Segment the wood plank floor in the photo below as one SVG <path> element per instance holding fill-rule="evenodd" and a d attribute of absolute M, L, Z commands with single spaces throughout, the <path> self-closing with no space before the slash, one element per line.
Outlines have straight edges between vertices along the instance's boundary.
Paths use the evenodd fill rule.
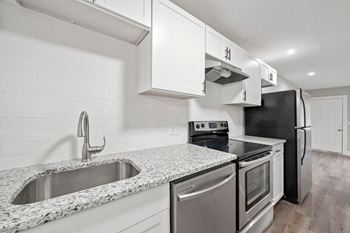
<path fill-rule="evenodd" d="M 318 152 L 313 152 L 313 186 L 311 192 L 301 205 L 294 205 L 285 201 L 281 201 L 275 208 L 274 219 L 272 225 L 266 232 L 269 233 L 350 233 L 350 156 L 337 155 Z"/>

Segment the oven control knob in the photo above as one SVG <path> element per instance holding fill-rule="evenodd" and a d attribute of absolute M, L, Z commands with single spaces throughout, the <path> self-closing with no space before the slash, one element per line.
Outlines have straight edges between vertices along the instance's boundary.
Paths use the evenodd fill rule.
<path fill-rule="evenodd" d="M 225 123 L 224 122 L 223 127 L 227 127 L 227 124 Z"/>
<path fill-rule="evenodd" d="M 201 127 L 204 128 L 205 126 L 204 122 L 203 124 L 202 122 Z"/>
<path fill-rule="evenodd" d="M 199 129 L 200 127 L 200 125 L 198 124 L 196 124 L 196 129 Z"/>
<path fill-rule="evenodd" d="M 224 127 L 224 123 L 221 123 L 220 126 L 223 127 Z"/>

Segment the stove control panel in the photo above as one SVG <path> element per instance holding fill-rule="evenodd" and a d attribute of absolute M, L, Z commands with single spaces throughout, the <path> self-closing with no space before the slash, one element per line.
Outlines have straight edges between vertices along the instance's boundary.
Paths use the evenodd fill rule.
<path fill-rule="evenodd" d="M 192 123 L 194 126 L 195 131 L 209 131 L 224 130 L 228 129 L 228 125 L 227 121 L 195 121 L 197 122 L 192 122 Z"/>

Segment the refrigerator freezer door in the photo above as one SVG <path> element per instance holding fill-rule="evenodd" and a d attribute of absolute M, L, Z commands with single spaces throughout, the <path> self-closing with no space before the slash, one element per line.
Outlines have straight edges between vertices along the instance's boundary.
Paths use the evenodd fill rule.
<path fill-rule="evenodd" d="M 312 186 L 312 161 L 311 138 L 311 128 L 309 127 L 310 128 L 299 129 L 297 130 L 298 146 L 297 150 L 298 164 L 298 203 L 302 203 L 307 195 L 310 191 Z"/>
<path fill-rule="evenodd" d="M 306 127 L 310 127 L 312 125 L 311 120 L 311 97 L 309 93 L 305 91 L 302 91 L 302 95 L 305 106 L 305 125 Z"/>
<path fill-rule="evenodd" d="M 311 98 L 310 94 L 300 89 L 297 92 L 296 99 L 296 103 L 297 109 L 296 114 L 297 112 L 297 122 L 296 127 L 300 128 L 301 127 L 307 127 L 311 126 Z"/>

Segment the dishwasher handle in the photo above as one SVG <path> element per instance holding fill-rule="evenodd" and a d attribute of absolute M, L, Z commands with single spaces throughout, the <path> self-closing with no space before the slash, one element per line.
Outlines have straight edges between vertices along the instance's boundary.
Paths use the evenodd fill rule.
<path fill-rule="evenodd" d="M 234 172 L 233 174 L 229 176 L 220 182 L 210 187 L 194 192 L 186 194 L 178 195 L 177 197 L 179 202 L 182 202 L 190 200 L 204 195 L 207 194 L 207 193 L 219 188 L 224 185 L 236 176 L 236 175 Z"/>

